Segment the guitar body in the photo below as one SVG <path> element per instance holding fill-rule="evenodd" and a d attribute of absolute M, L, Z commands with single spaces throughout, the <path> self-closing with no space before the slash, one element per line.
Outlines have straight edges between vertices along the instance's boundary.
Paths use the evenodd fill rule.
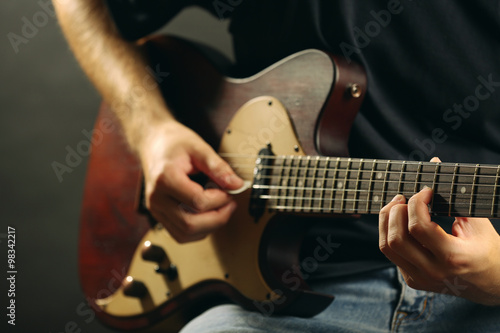
<path fill-rule="evenodd" d="M 79 265 L 81 284 L 87 300 L 103 323 L 119 330 L 153 329 L 162 324 L 162 331 L 178 331 L 186 321 L 212 305 L 223 302 L 232 302 L 267 315 L 286 314 L 309 317 L 319 313 L 332 302 L 332 297 L 311 292 L 298 272 L 290 271 L 299 264 L 299 249 L 305 226 L 298 215 L 272 213 L 267 210 L 257 216 L 251 214 L 251 188 L 235 195 L 239 205 L 228 225 L 201 241 L 180 245 L 159 225 L 155 225 L 141 207 L 142 176 L 140 163 L 129 150 L 118 121 L 107 105 L 102 105 L 94 130 L 95 136 L 88 168 L 81 218 L 79 246 Z M 169 107 L 181 121 L 196 131 L 220 153 L 249 184 L 254 182 L 253 173 L 237 169 L 239 165 L 253 166 L 261 148 L 270 147 L 275 155 L 317 155 L 346 156 L 349 131 L 366 87 L 364 72 L 360 67 L 316 50 L 308 50 L 292 55 L 250 78 L 238 79 L 224 77 L 191 45 L 178 39 L 158 37 L 145 42 L 144 47 L 150 57 L 151 67 L 162 73 L 169 72 L 168 76 L 159 76 L 158 80 Z M 152 244 L 163 251 L 164 256 L 154 262 L 143 258 L 145 244 Z M 139 281 L 142 287 L 131 296 L 126 286 Z"/>

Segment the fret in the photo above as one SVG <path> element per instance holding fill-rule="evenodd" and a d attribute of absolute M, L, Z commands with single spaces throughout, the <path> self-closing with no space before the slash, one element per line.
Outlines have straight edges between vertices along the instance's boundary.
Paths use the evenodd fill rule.
<path fill-rule="evenodd" d="M 297 174 L 297 186 L 296 201 L 295 205 L 296 211 L 304 211 L 304 206 L 306 194 L 307 182 L 307 172 L 308 162 L 311 156 L 307 156 L 304 160 L 304 157 L 300 156 L 298 160 L 299 160 Z"/>
<path fill-rule="evenodd" d="M 310 200 L 311 204 L 310 208 L 314 210 L 320 210 L 321 206 L 322 194 L 324 191 L 320 190 L 324 187 L 324 181 L 323 183 L 324 175 L 321 180 L 318 180 L 318 168 L 320 160 L 320 156 L 317 156 L 314 161 L 312 174 L 313 174 L 312 182 L 312 186 Z M 319 198 L 315 198 L 319 195 Z"/>
<path fill-rule="evenodd" d="M 387 187 L 387 180 L 390 169 L 391 161 L 389 160 L 385 163 L 387 163 L 385 173 L 382 189 L 381 202 L 380 209 L 378 210 L 382 210 L 383 207 L 386 199 L 387 199 L 387 195 L 386 191 Z"/>
<path fill-rule="evenodd" d="M 307 163 L 303 156 L 298 156 L 297 173 L 296 189 L 295 198 L 296 201 L 294 205 L 295 211 L 299 212 L 303 211 L 304 205 L 305 190 L 306 182 L 307 170 L 304 166 L 304 163 Z"/>
<path fill-rule="evenodd" d="M 297 178 L 296 171 L 294 174 L 295 160 L 295 156 L 292 155 L 290 160 L 289 175 L 289 188 L 287 196 L 287 202 L 288 202 L 287 206 L 290 212 L 294 210 L 295 201 L 296 193 L 296 186 Z"/>
<path fill-rule="evenodd" d="M 453 196 L 455 185 L 456 177 L 458 169 L 459 164 L 457 162 L 454 167 L 450 191 L 449 202 L 448 204 L 449 208 L 448 212 L 448 216 L 451 216 L 452 207 L 453 203 Z"/>
<path fill-rule="evenodd" d="M 440 170 L 440 163 L 435 163 L 436 165 L 434 172 L 432 187 L 433 193 L 430 204 L 429 204 L 431 212 L 432 211 L 434 211 L 434 202 L 436 186 L 437 182 L 437 178 Z"/>
<path fill-rule="evenodd" d="M 496 216 L 495 211 L 496 196 L 497 194 L 498 182 L 500 174 L 500 166 L 498 166 L 497 169 L 495 179 L 494 189 L 493 190 L 492 201 L 491 214 L 490 212 L 491 217 L 492 217 Z"/>
<path fill-rule="evenodd" d="M 422 169 L 423 162 L 419 162 L 418 165 L 415 180 L 415 182 L 414 191 L 412 192 L 417 193 L 418 191 L 418 184 Z"/>
<path fill-rule="evenodd" d="M 398 186 L 398 191 L 397 189 L 398 194 L 401 194 L 402 192 L 402 183 L 403 177 L 406 167 L 406 161 L 403 161 L 401 165 L 399 181 Z"/>
<path fill-rule="evenodd" d="M 282 190 L 281 188 L 282 197 L 280 197 L 280 205 L 284 207 L 288 206 L 287 205 L 287 200 L 289 188 L 289 183 L 290 169 L 288 166 L 288 158 L 286 155 L 283 160 L 282 175 L 281 181 L 280 183 Z"/>
<path fill-rule="evenodd" d="M 262 197 L 267 198 L 269 209 L 293 212 L 326 213 L 330 212 L 343 214 L 360 213 L 377 213 L 390 200 L 389 196 L 400 193 L 408 196 L 420 190 L 424 184 L 434 189 L 434 195 L 430 204 L 430 211 L 438 215 L 449 216 L 461 216 L 494 217 L 499 215 L 500 200 L 496 198 L 500 193 L 500 166 L 420 162 L 386 160 L 382 161 L 351 158 L 336 158 L 304 156 L 277 156 L 272 165 L 266 184 L 256 184 L 254 188 L 268 189 Z"/>
<path fill-rule="evenodd" d="M 276 169 L 275 173 L 273 168 L 271 175 L 271 187 L 270 191 L 271 198 L 275 198 L 272 200 L 270 200 L 270 207 L 281 206 L 282 188 L 283 170 L 283 166 L 285 158 L 283 157 L 277 157 L 274 164 Z"/>
<path fill-rule="evenodd" d="M 334 180 L 332 180 L 330 191 L 330 197 L 328 201 L 324 201 L 323 206 L 324 210 L 322 211 L 325 212 L 325 204 L 328 203 L 328 207 L 326 208 L 326 212 L 331 213 L 333 210 L 333 206 Z M 326 179 L 328 171 L 330 167 L 330 157 L 328 157 L 326 158 L 325 167 L 325 179 Z M 326 184 L 329 182 L 326 182 L 325 185 L 326 187 Z"/>
<path fill-rule="evenodd" d="M 477 177 L 479 164 L 477 164 L 474 171 L 473 180 L 472 185 L 470 198 L 469 211 L 468 215 L 471 216 L 472 214 L 472 207 L 474 200 L 474 196 L 475 188 Z"/>
<path fill-rule="evenodd" d="M 311 156 L 307 156 L 305 163 L 304 174 L 305 174 L 304 179 L 305 179 L 304 184 L 305 189 L 303 190 L 304 196 L 303 207 L 303 211 L 310 211 L 312 202 L 312 198 L 310 194 L 311 193 L 314 186 L 314 176 L 310 177 L 311 165 Z"/>
<path fill-rule="evenodd" d="M 349 158 L 347 164 L 347 166 L 345 170 L 345 174 L 343 186 L 342 185 L 343 190 L 342 194 L 341 207 L 340 211 L 341 213 L 345 213 L 345 198 L 347 190 L 348 178 L 350 171 L 352 161 L 351 158 Z"/>
<path fill-rule="evenodd" d="M 282 168 L 281 166 L 280 195 L 280 202 L 282 206 L 286 206 L 287 202 L 286 195 L 287 197 L 288 191 L 288 187 L 289 181 L 287 169 L 287 160 L 288 160 L 287 156 L 284 156 L 283 161 Z"/>
<path fill-rule="evenodd" d="M 356 181 L 354 197 L 353 210 L 354 213 L 358 213 L 358 202 L 360 190 L 359 185 L 360 187 L 360 178 L 361 176 L 364 163 L 364 159 L 360 159 L 359 164 L 358 173 Z"/>
<path fill-rule="evenodd" d="M 309 212 L 312 208 L 313 200 L 313 196 L 316 177 L 314 173 L 314 168 L 312 168 L 313 164 L 313 159 L 309 156 L 307 156 L 306 176 L 306 189 L 304 197 L 304 208 Z"/>
<path fill-rule="evenodd" d="M 434 191 L 436 187 L 437 179 L 439 173 L 440 167 L 440 163 L 435 163 L 436 165 L 434 173 L 432 187 L 431 187 L 433 191 Z"/>
<path fill-rule="evenodd" d="M 332 183 L 332 189 L 330 205 L 331 212 L 335 212 L 335 201 L 337 194 L 337 189 L 336 191 L 337 183 L 336 185 L 339 170 L 340 164 L 340 158 L 337 158 L 336 160 L 334 172 L 334 175 Z"/>
<path fill-rule="evenodd" d="M 371 203 L 373 195 L 373 182 L 376 169 L 377 161 L 378 160 L 373 160 L 373 161 L 370 178 L 368 186 L 368 193 L 366 205 L 366 212 L 370 212 L 371 207 Z"/>

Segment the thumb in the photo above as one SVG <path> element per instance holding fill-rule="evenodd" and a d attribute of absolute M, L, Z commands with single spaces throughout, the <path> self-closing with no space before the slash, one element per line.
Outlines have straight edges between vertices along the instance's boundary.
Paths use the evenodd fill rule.
<path fill-rule="evenodd" d="M 229 190 L 235 190 L 240 188 L 244 185 L 244 181 L 237 175 L 227 162 L 220 157 L 208 144 L 204 144 L 207 146 L 203 147 L 195 148 L 192 157 L 195 158 L 193 162 L 197 169 L 205 174 L 221 188 Z"/>
<path fill-rule="evenodd" d="M 463 239 L 476 237 L 481 236 L 487 236 L 494 233 L 497 233 L 489 219 L 485 218 L 475 218 L 457 217 L 452 227 L 452 233 L 453 235 Z"/>

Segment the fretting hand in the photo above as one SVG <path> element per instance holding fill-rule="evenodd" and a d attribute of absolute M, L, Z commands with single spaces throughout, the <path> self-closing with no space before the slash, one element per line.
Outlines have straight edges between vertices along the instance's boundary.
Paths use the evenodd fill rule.
<path fill-rule="evenodd" d="M 418 193 L 411 197 L 407 204 L 404 196 L 398 195 L 381 210 L 379 220 L 379 245 L 381 250 L 392 262 L 398 266 L 407 284 L 414 289 L 450 294 L 488 305 L 500 305 L 500 237 L 489 220 L 484 218 L 456 218 L 452 228 L 452 233 L 448 234 L 437 224 L 431 220 L 428 205 L 431 201 L 433 192 L 430 188 L 425 188 Z M 436 158 L 432 162 L 440 162 Z"/>

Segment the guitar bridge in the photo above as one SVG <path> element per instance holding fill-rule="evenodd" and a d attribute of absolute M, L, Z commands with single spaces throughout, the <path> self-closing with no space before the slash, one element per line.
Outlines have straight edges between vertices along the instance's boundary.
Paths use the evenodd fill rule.
<path fill-rule="evenodd" d="M 275 155 L 272 151 L 271 143 L 268 143 L 266 147 L 261 149 L 258 154 L 258 158 L 256 159 L 254 171 L 254 175 L 249 210 L 249 214 L 254 217 L 256 224 L 264 212 L 267 200 L 263 197 L 269 193 L 270 176 Z"/>

